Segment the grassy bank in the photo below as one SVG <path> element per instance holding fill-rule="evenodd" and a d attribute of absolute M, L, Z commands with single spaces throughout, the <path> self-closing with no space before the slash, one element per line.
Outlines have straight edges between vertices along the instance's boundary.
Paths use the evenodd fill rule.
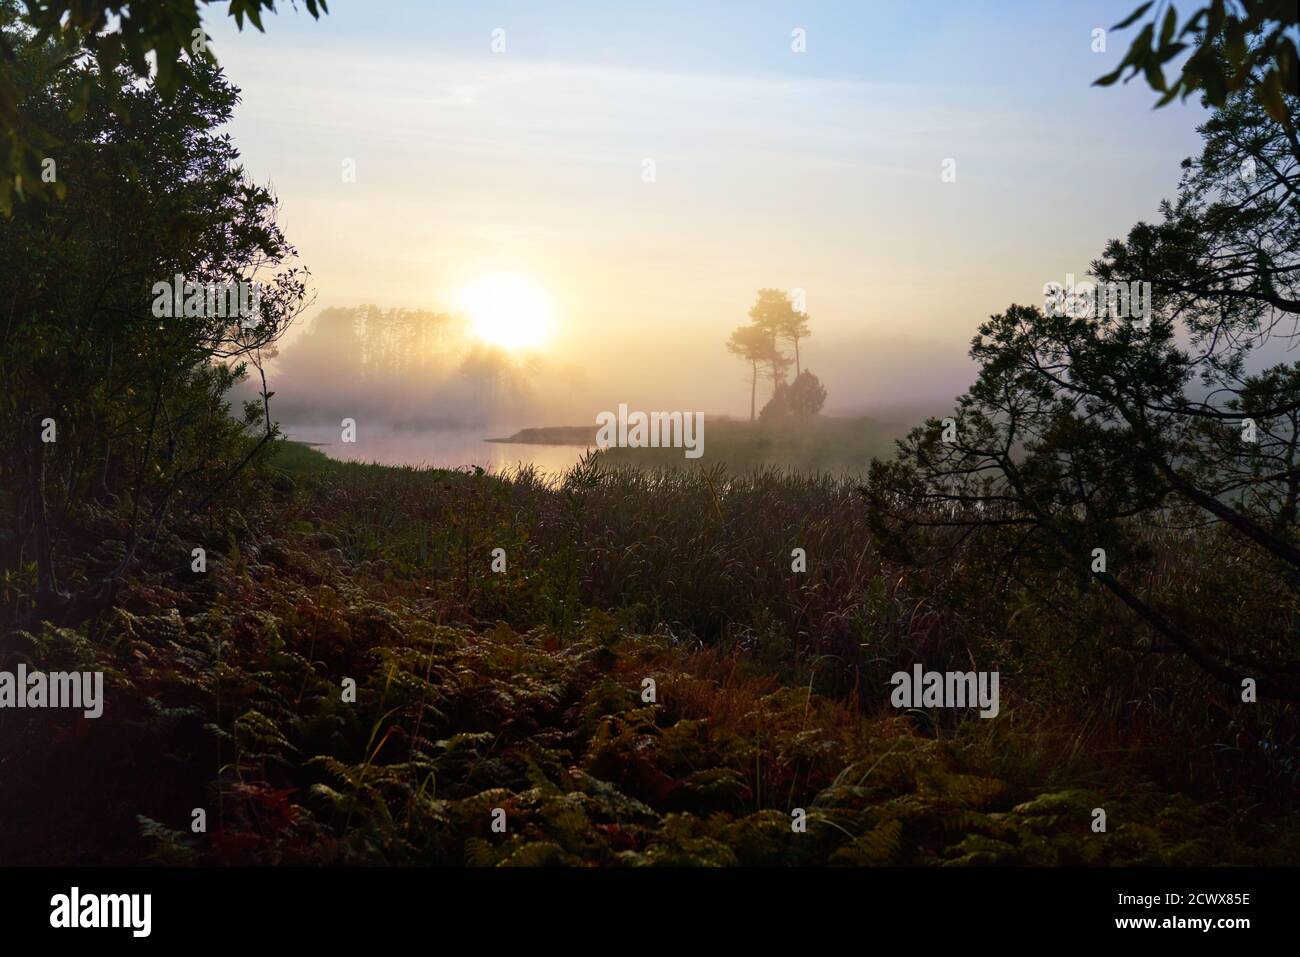
<path fill-rule="evenodd" d="M 905 433 L 907 427 L 866 417 L 850 418 L 819 416 L 804 420 L 775 423 L 751 422 L 709 417 L 704 423 L 704 458 L 686 459 L 681 448 L 610 448 L 600 452 L 610 465 L 631 465 L 642 468 L 723 464 L 735 473 L 768 466 L 806 471 L 864 474 L 873 457 L 890 457 L 894 441 Z M 524 444 L 580 445 L 595 448 L 597 428 L 590 426 L 524 428 L 508 438 L 493 440 Z"/>

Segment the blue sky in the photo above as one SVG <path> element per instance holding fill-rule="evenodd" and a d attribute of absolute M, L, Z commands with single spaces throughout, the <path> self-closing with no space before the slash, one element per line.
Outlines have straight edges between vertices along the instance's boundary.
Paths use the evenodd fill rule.
<path fill-rule="evenodd" d="M 556 304 L 552 359 L 572 368 L 572 401 L 609 409 L 611 400 L 739 413 L 748 402 L 743 370 L 721 346 L 762 286 L 805 289 L 815 332 L 805 355 L 841 410 L 951 398 L 970 376 L 964 353 L 978 322 L 1011 302 L 1039 302 L 1043 283 L 1083 273 L 1109 237 L 1121 235 L 1176 190 L 1179 160 L 1196 151 L 1198 106 L 1176 104 L 1156 112 L 1144 83 L 1101 89 L 1090 82 L 1119 62 L 1133 31 L 1108 35 L 1106 53 L 1092 52 L 1094 27 L 1108 28 L 1131 11 L 1126 2 L 613 2 L 336 2 L 321 22 L 289 11 L 266 19 L 267 36 L 210 21 L 216 53 L 245 98 L 231 129 L 253 176 L 277 189 L 287 230 L 312 270 L 321 306 L 357 303 L 450 309 L 459 289 L 494 271 L 526 276 Z M 806 31 L 806 53 L 790 49 L 795 28 Z M 941 163 L 955 160 L 956 181 L 941 182 Z M 344 160 L 355 163 L 355 183 L 339 177 Z M 496 29 L 505 30 L 505 52 L 491 50 Z"/>
<path fill-rule="evenodd" d="M 940 53 L 978 82 L 995 82 L 1052 68 L 1058 71 L 1058 90 L 1095 77 L 1093 54 L 1075 42 L 1080 31 L 1109 27 L 1133 9 L 1131 0 L 1092 3 L 1066 0 L 1027 0 L 979 2 L 940 0 L 858 0 L 854 2 L 810 2 L 758 0 L 657 0 L 653 3 L 610 0 L 515 0 L 511 3 L 489 0 L 334 0 L 330 14 L 317 22 L 301 11 L 264 18 L 268 34 L 344 54 L 369 50 L 402 54 L 488 52 L 484 38 L 497 26 L 510 30 L 512 50 L 522 56 L 668 70 L 825 76 L 883 82 L 917 78 L 928 69 L 939 69 L 932 57 Z M 788 30 L 796 25 L 808 30 L 810 55 L 798 61 L 789 56 Z M 208 24 L 218 41 L 237 36 L 228 17 Z M 999 47 L 1012 55 L 989 57 Z"/>

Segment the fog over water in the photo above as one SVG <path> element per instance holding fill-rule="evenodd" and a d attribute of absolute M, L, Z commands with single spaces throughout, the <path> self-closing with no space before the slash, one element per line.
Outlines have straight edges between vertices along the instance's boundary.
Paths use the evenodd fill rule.
<path fill-rule="evenodd" d="M 368 430 L 376 425 L 456 429 L 482 425 L 486 437 L 520 426 L 583 424 L 620 405 L 749 418 L 750 368 L 725 347 L 763 287 L 801 292 L 812 329 L 801 358 L 827 390 L 824 415 L 889 418 L 947 409 L 975 376 L 966 351 L 979 323 L 1013 303 L 1040 303 L 1044 284 L 1087 273 L 1089 261 L 1177 190 L 1179 161 L 1196 150 L 1196 98 L 1155 111 L 1141 83 L 1098 89 L 1092 81 L 1123 54 L 1092 51 L 1091 30 L 1128 14 L 1128 0 L 1094 4 L 890 4 L 888 43 L 875 4 L 803 4 L 797 17 L 812 39 L 805 56 L 790 51 L 791 12 L 782 5 L 668 4 L 631 13 L 623 4 L 511 5 L 509 52 L 494 54 L 487 39 L 502 23 L 494 6 L 409 4 L 421 28 L 396 34 L 364 4 L 344 5 L 324 18 L 277 17 L 272 57 L 261 34 L 214 22 L 214 48 L 244 93 L 230 129 L 253 179 L 272 184 L 319 303 L 288 335 L 268 369 L 274 415 L 284 424 L 334 424 L 349 414 Z M 549 304 L 551 330 L 529 350 L 521 327 L 497 350 L 455 318 L 465 294 L 503 274 L 524 278 Z M 340 327 L 322 337 L 317 323 L 358 309 L 405 315 L 358 339 Z M 1079 149 L 1080 137 L 1104 132 L 1106 149 Z M 760 407 L 772 388 L 759 383 Z"/>
<path fill-rule="evenodd" d="M 577 463 L 587 448 L 579 446 L 489 442 L 485 439 L 507 437 L 523 427 L 488 427 L 399 429 L 383 426 L 358 427 L 356 443 L 341 442 L 339 427 L 319 424 L 282 425 L 286 438 L 312 444 L 329 457 L 342 461 L 450 468 L 476 466 L 495 472 L 505 472 L 530 464 L 549 476 L 558 475 Z"/>

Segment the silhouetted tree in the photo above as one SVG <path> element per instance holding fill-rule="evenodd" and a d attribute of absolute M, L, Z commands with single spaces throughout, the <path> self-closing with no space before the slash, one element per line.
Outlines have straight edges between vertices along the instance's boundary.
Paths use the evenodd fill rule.
<path fill-rule="evenodd" d="M 791 417 L 805 419 L 818 415 L 826 400 L 826 391 L 816 376 L 806 369 L 790 383 L 779 383 L 769 401 L 762 409 L 759 416 L 760 420 L 767 422 L 777 422 Z"/>
<path fill-rule="evenodd" d="M 767 423 L 774 423 L 782 421 L 789 417 L 790 411 L 788 394 L 790 386 L 783 382 L 778 383 L 768 401 L 759 412 L 759 421 Z"/>
<path fill-rule="evenodd" d="M 906 550 L 924 527 L 953 527 L 1002 537 L 1007 574 L 1025 560 L 1073 570 L 1097 582 L 1148 624 L 1165 642 L 1155 650 L 1182 652 L 1215 677 L 1239 687 L 1243 678 L 1254 678 L 1260 693 L 1300 701 L 1300 657 L 1285 636 L 1300 582 L 1300 541 L 1296 521 L 1300 403 L 1300 363 L 1247 373 L 1247 359 L 1275 337 L 1293 338 L 1300 315 L 1300 142 L 1244 89 L 1200 128 L 1205 145 L 1199 158 L 1188 162 L 1177 202 L 1162 204 L 1163 221 L 1135 225 L 1125 241 L 1113 241 L 1092 270 L 1101 282 L 1151 281 L 1151 316 L 1071 316 L 1015 304 L 982 325 L 970 351 L 981 372 L 948 421 L 932 419 L 901 442 L 898 460 L 874 465 L 867 489 L 881 536 Z M 1279 634 L 1239 636 L 1216 621 L 1188 621 L 1184 609 L 1162 606 L 1149 590 L 1150 530 L 1209 523 L 1224 531 L 1222 562 L 1234 562 L 1277 602 Z M 1250 177 L 1242 177 L 1242 158 L 1260 159 Z M 1298 98 L 1286 98 L 1293 116 Z"/>
<path fill-rule="evenodd" d="M 824 405 L 827 394 L 819 379 L 810 370 L 805 370 L 796 377 L 787 390 L 787 402 L 791 414 L 799 418 L 808 418 L 818 415 Z"/>
<path fill-rule="evenodd" d="M 24 0 L 23 20 L 46 38 L 54 55 L 42 64 L 40 73 L 27 75 L 26 82 L 41 86 L 62 82 L 61 71 L 81 58 L 92 56 L 104 76 L 122 75 L 124 83 L 93 85 L 83 80 L 64 102 L 69 108 L 82 109 L 93 92 L 112 113 L 127 103 L 122 96 L 127 79 L 148 80 L 168 100 L 186 84 L 195 80 L 188 67 L 202 63 L 201 77 L 216 65 L 202 27 L 199 5 L 208 6 L 215 0 L 171 0 L 163 2 L 125 4 L 119 0 Z M 0 197 L 0 213 L 9 214 L 14 195 L 63 198 L 62 183 L 45 181 L 41 162 L 58 142 L 58 118 L 41 115 L 25 105 L 19 109 L 25 89 L 18 79 L 16 48 L 0 42 Z M 245 19 L 262 32 L 261 13 L 275 11 L 275 0 L 228 0 L 228 14 L 242 31 Z M 0 0 L 0 23 L 13 23 L 20 10 L 15 0 Z M 327 0 L 303 0 L 303 6 L 315 19 L 327 11 Z"/>
<path fill-rule="evenodd" d="M 129 528 L 124 557 L 102 582 L 91 583 L 102 599 L 146 548 L 170 510 L 200 510 L 235 479 L 273 439 L 266 386 L 238 419 L 230 416 L 226 392 L 269 351 L 305 303 L 305 272 L 290 265 L 297 255 L 276 224 L 274 196 L 247 180 L 224 130 L 239 95 L 214 68 L 201 63 L 167 106 L 153 85 L 101 70 L 93 59 L 53 69 L 60 52 L 9 21 L 0 28 L 12 58 L 8 65 L 25 107 L 60 139 L 58 177 L 68 196 L 61 204 L 22 204 L 0 223 L 0 262 L 23 266 L 0 270 L 0 296 L 8 310 L 0 340 L 0 478 L 14 493 L 12 559 L 34 558 L 37 571 L 35 609 L 45 613 L 66 602 L 55 568 L 56 534 L 91 493 L 125 511 Z M 159 318 L 154 312 L 154 282 L 171 283 L 177 274 L 197 283 L 261 282 L 260 312 L 254 317 L 219 316 L 206 309 Z"/>
<path fill-rule="evenodd" d="M 1289 0 L 1216 0 L 1190 12 L 1180 30 L 1174 3 L 1162 4 L 1134 38 L 1123 60 L 1112 72 L 1098 79 L 1095 85 L 1110 86 L 1128 70 L 1126 81 L 1142 73 L 1151 88 L 1163 94 L 1156 106 L 1162 106 L 1181 95 L 1183 99 L 1200 90 L 1209 104 L 1222 109 L 1232 94 L 1248 89 L 1255 100 L 1275 121 L 1295 130 L 1294 119 L 1283 95 L 1300 93 L 1300 64 L 1294 34 L 1300 19 L 1300 7 Z M 1190 48 L 1191 52 L 1172 85 L 1167 84 L 1163 66 Z M 1119 30 L 1135 24 L 1154 4 L 1146 1 L 1112 29 Z M 1165 10 L 1157 39 L 1156 30 L 1161 7 Z"/>
<path fill-rule="evenodd" d="M 787 293 L 776 289 L 760 289 L 754 306 L 748 311 L 753 327 L 761 330 L 768 340 L 767 361 L 769 368 L 768 377 L 772 381 L 774 392 L 778 384 L 785 381 L 785 372 L 791 362 L 781 351 L 778 345 L 779 340 L 796 335 L 806 335 L 806 331 L 800 332 L 797 327 L 796 317 L 802 315 L 795 312 Z"/>
<path fill-rule="evenodd" d="M 754 421 L 756 412 L 756 391 L 759 365 L 771 359 L 772 339 L 766 331 L 755 325 L 737 327 L 727 342 L 728 351 L 751 364 L 751 405 L 750 422 Z"/>
<path fill-rule="evenodd" d="M 811 334 L 808 323 L 809 319 L 808 314 L 796 311 L 792 307 L 788 316 L 781 321 L 779 333 L 780 337 L 791 342 L 794 349 L 794 359 L 796 370 L 796 380 L 802 371 L 800 360 L 799 343 L 801 339 L 808 338 Z"/>

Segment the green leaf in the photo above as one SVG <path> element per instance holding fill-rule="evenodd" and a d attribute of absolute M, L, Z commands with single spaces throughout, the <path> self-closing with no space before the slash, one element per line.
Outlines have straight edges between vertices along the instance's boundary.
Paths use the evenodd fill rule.
<path fill-rule="evenodd" d="M 1139 19 L 1153 4 L 1154 0 L 1149 0 L 1149 2 L 1143 3 L 1132 13 L 1125 19 L 1111 28 L 1113 30 L 1118 30 L 1126 28 Z"/>
<path fill-rule="evenodd" d="M 1124 68 L 1123 63 L 1111 72 L 1095 80 L 1093 86 L 1109 86 L 1114 84 L 1120 76 Z"/>
<path fill-rule="evenodd" d="M 1145 76 L 1150 87 L 1159 91 L 1166 91 L 1166 84 L 1163 76 L 1163 72 L 1158 62 L 1154 60 L 1148 60 L 1144 68 Z"/>
<path fill-rule="evenodd" d="M 1260 103 L 1271 118 L 1284 126 L 1289 126 L 1292 122 L 1282 92 L 1281 76 L 1276 68 L 1271 68 L 1266 75 L 1263 82 L 1257 90 L 1257 97 Z"/>
<path fill-rule="evenodd" d="M 1177 24 L 1177 16 L 1175 7 L 1171 4 L 1167 12 L 1161 30 L 1160 45 L 1162 49 L 1167 46 L 1172 38 Z"/>

